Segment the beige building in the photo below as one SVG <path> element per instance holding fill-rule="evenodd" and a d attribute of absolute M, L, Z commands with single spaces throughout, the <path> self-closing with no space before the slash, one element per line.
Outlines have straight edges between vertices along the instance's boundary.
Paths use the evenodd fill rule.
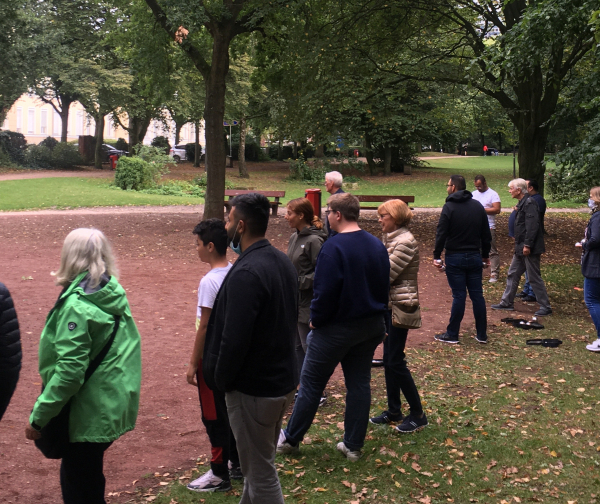
<path fill-rule="evenodd" d="M 51 105 L 43 103 L 36 95 L 23 94 L 15 103 L 8 113 L 5 120 L 0 129 L 19 132 L 25 135 L 28 144 L 37 144 L 50 135 L 59 141 L 61 137 L 61 118 Z M 83 106 L 76 101 L 70 107 L 68 123 L 68 141 L 77 140 L 80 135 L 95 135 L 95 120 L 87 114 Z M 143 142 L 149 145 L 155 136 L 166 136 L 173 145 L 175 134 L 175 126 L 172 120 L 167 128 L 159 121 L 152 121 Z M 111 117 L 106 116 L 104 138 L 110 140 L 122 138 L 128 141 L 128 133 L 119 125 L 114 123 Z M 182 129 L 180 135 L 180 144 L 194 142 L 195 132 L 194 124 L 188 123 Z M 203 130 L 200 134 L 200 144 L 205 145 Z"/>

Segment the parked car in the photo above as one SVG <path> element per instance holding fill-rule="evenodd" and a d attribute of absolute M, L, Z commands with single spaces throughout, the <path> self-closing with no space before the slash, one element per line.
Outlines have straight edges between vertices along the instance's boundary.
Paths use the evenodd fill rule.
<path fill-rule="evenodd" d="M 102 144 L 102 162 L 109 162 L 109 157 L 112 155 L 116 155 L 119 157 L 127 155 L 127 152 L 122 150 L 117 149 L 114 147 L 108 144 Z"/>
<path fill-rule="evenodd" d="M 169 155 L 173 158 L 175 162 L 178 162 L 182 160 L 186 160 L 186 148 L 185 144 L 181 145 L 176 145 L 171 148 L 169 152 Z"/>

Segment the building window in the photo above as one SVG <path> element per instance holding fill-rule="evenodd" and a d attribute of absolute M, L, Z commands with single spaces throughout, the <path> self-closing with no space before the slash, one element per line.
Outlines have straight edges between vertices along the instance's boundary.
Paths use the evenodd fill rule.
<path fill-rule="evenodd" d="M 28 112 L 28 119 L 27 130 L 28 134 L 34 134 L 35 132 L 35 109 L 29 109 Z"/>
<path fill-rule="evenodd" d="M 53 135 L 56 136 L 60 136 L 62 132 L 61 131 L 62 127 L 61 129 L 62 124 L 60 116 L 56 111 L 54 111 L 53 118 Z"/>
<path fill-rule="evenodd" d="M 22 132 L 22 108 L 17 108 L 16 127 L 16 131 L 18 132 Z"/>
<path fill-rule="evenodd" d="M 42 108 L 41 112 L 40 123 L 40 133 L 43 134 L 47 134 L 47 110 Z"/>

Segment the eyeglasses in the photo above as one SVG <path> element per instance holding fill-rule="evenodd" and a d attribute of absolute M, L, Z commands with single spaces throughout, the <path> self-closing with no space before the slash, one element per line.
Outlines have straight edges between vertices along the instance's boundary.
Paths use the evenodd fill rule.
<path fill-rule="evenodd" d="M 328 209 L 323 212 L 327 215 L 328 215 L 330 214 L 332 210 Z"/>

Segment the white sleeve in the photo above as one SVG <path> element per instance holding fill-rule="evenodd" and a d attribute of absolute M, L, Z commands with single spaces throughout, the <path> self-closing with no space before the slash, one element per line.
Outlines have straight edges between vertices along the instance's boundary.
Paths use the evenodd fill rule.
<path fill-rule="evenodd" d="M 216 281 L 210 276 L 205 276 L 200 282 L 198 294 L 198 307 L 201 308 L 203 307 L 212 309 L 214 304 L 215 299 L 220 287 Z"/>

